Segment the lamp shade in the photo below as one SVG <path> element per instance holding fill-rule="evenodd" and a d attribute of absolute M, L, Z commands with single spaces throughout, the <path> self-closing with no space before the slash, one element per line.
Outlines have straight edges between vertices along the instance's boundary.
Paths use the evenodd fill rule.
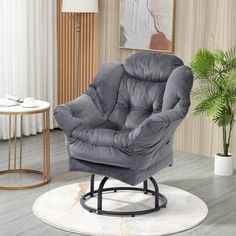
<path fill-rule="evenodd" d="M 62 12 L 98 12 L 98 0 L 63 0 L 62 7 Z"/>

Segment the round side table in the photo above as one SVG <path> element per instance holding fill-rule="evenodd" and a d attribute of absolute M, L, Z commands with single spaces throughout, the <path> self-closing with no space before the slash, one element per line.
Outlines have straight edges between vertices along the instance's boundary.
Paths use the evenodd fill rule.
<path fill-rule="evenodd" d="M 4 174 L 17 173 L 30 173 L 42 175 L 42 179 L 41 181 L 31 185 L 18 186 L 2 186 L 0 182 L 0 189 L 10 190 L 29 189 L 38 187 L 47 184 L 50 180 L 50 129 L 49 116 L 50 104 L 47 102 L 39 100 L 35 100 L 35 107 L 31 108 L 25 108 L 21 106 L 3 107 L 0 106 L 0 115 L 7 115 L 9 118 L 9 130 L 8 153 L 8 168 L 0 171 L 0 175 Z M 23 150 L 22 144 L 23 128 L 23 116 L 25 115 L 40 114 L 40 112 L 43 116 L 43 170 L 28 169 L 22 168 Z M 17 124 L 18 116 L 20 119 L 20 128 L 19 147 L 18 166 L 17 163 L 17 141 L 18 143 L 17 136 Z M 13 144 L 13 153 L 11 148 Z M 12 134 L 13 130 L 13 138 L 11 138 Z"/>

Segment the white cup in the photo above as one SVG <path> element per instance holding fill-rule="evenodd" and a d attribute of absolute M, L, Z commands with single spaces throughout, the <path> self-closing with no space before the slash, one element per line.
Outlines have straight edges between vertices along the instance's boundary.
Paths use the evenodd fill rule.
<path fill-rule="evenodd" d="M 32 97 L 25 97 L 27 98 L 23 98 L 25 99 L 23 100 L 25 105 L 33 105 L 34 103 L 34 98 Z"/>

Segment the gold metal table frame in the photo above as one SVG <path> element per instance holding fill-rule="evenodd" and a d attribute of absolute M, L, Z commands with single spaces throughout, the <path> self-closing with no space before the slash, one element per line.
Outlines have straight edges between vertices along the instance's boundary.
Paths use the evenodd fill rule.
<path fill-rule="evenodd" d="M 32 173 L 42 175 L 42 179 L 41 181 L 31 185 L 26 185 L 2 186 L 0 182 L 0 190 L 16 190 L 29 189 L 39 187 L 46 184 L 50 181 L 50 124 L 49 117 L 50 105 L 48 102 L 46 108 L 32 110 L 16 111 L 4 111 L 4 112 L 0 110 L 0 115 L 9 115 L 9 130 L 8 153 L 8 168 L 0 171 L 0 175 L 4 174 L 17 173 Z M 23 152 L 23 146 L 22 148 L 23 140 L 23 115 L 41 114 L 39 113 L 43 114 L 43 170 L 30 169 L 22 168 Z M 17 120 L 18 116 L 20 119 L 20 126 L 19 149 L 19 157 L 18 166 L 17 163 Z M 14 144 L 13 153 L 13 159 L 12 156 L 12 152 L 11 148 Z M 12 132 L 13 130 L 13 138 L 11 138 Z M 37 102 L 42 102 L 47 103 L 43 101 L 42 101 Z M 13 122 L 14 125 L 12 125 L 12 120 Z"/>

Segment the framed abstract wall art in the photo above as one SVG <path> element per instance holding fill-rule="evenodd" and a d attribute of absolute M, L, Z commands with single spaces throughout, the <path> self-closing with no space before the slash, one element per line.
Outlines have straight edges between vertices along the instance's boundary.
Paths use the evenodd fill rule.
<path fill-rule="evenodd" d="M 175 0 L 120 0 L 120 48 L 130 49 L 145 50 L 149 50 L 169 52 L 173 52 L 174 46 L 174 18 Z"/>

